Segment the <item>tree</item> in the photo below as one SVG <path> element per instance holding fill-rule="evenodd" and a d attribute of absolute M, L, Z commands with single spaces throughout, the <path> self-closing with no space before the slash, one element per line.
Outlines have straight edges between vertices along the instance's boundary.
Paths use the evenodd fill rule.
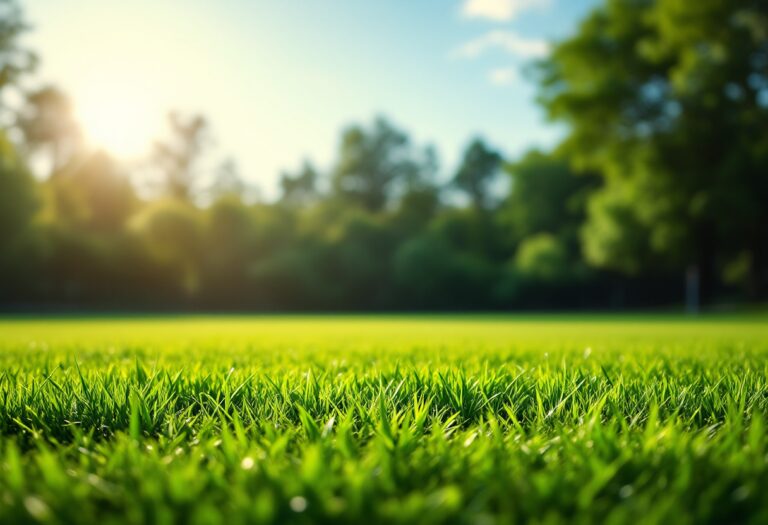
<path fill-rule="evenodd" d="M 203 265 L 201 273 L 202 288 L 206 291 L 206 297 L 219 307 L 239 307 L 245 304 L 249 291 L 247 273 L 248 266 L 252 263 L 255 254 L 254 241 L 256 232 L 254 216 L 250 208 L 243 203 L 238 193 L 219 196 L 205 212 L 206 218 L 203 237 L 204 247 L 202 251 Z"/>
<path fill-rule="evenodd" d="M 185 117 L 176 112 L 171 112 L 168 117 L 171 136 L 166 142 L 160 141 L 155 143 L 153 157 L 154 163 L 161 173 L 165 194 L 171 197 L 189 201 L 193 198 L 196 190 L 195 185 L 200 174 L 199 169 L 199 161 L 209 141 L 207 121 L 201 115 L 194 115 Z"/>
<path fill-rule="evenodd" d="M 589 202 L 589 221 L 582 226 L 582 247 L 586 259 L 599 267 L 617 270 L 626 275 L 633 276 L 639 275 L 650 266 L 660 266 L 660 262 L 654 260 L 654 264 L 650 264 L 653 252 L 649 244 L 650 238 L 647 226 L 638 215 L 630 193 L 624 187 L 613 185 L 609 191 L 599 191 Z"/>
<path fill-rule="evenodd" d="M 47 86 L 27 94 L 25 105 L 18 116 L 18 125 L 22 132 L 26 146 L 33 153 L 43 153 L 48 156 L 47 163 L 51 174 L 55 173 L 71 159 L 81 152 L 83 147 L 82 132 L 74 116 L 71 100 L 64 92 L 53 86 Z"/>
<path fill-rule="evenodd" d="M 768 30 L 768 4 L 746 0 L 643 0 L 609 0 L 584 21 L 575 35 L 554 46 L 551 56 L 540 65 L 541 100 L 553 119 L 567 123 L 570 129 L 563 148 L 579 165 L 597 169 L 605 178 L 605 187 L 593 197 L 602 203 L 591 207 L 585 237 L 614 231 L 609 238 L 585 240 L 590 261 L 604 267 L 627 270 L 626 259 L 634 257 L 643 269 L 655 259 L 674 269 L 696 268 L 701 276 L 704 297 L 712 289 L 716 266 L 746 249 L 751 255 L 754 287 L 765 290 L 768 247 L 768 177 Z M 626 243 L 622 232 L 627 228 L 644 239 Z M 611 238 L 623 246 L 611 248 Z"/>
<path fill-rule="evenodd" d="M 326 240 L 328 251 L 324 264 L 325 276 L 328 282 L 338 283 L 340 306 L 369 309 L 386 307 L 392 292 L 390 285 L 391 255 L 395 248 L 396 239 L 381 217 L 356 209 L 352 209 L 335 223 Z"/>
<path fill-rule="evenodd" d="M 399 231 L 402 236 L 407 237 L 414 236 L 427 227 L 436 216 L 440 208 L 439 188 L 432 186 L 425 186 L 423 187 L 410 189 L 402 196 L 392 217 L 393 227 Z"/>
<path fill-rule="evenodd" d="M 408 136 L 382 118 L 378 118 L 371 129 L 367 130 L 359 126 L 354 126 L 343 132 L 338 161 L 332 173 L 332 185 L 336 195 L 353 202 L 372 212 L 380 211 L 390 203 L 398 191 L 402 192 L 407 185 L 411 185 L 422 178 L 427 171 L 412 147 Z"/>
<path fill-rule="evenodd" d="M 4 132 L 0 131 L 0 297 L 9 295 L 9 289 L 21 286 L 23 277 L 32 265 L 32 261 L 28 259 L 29 246 L 32 235 L 31 229 L 33 217 L 37 210 L 38 202 L 34 180 L 16 152 L 14 146 L 7 138 Z"/>
<path fill-rule="evenodd" d="M 0 119 L 4 120 L 9 117 L 7 113 L 8 108 L 3 95 L 7 88 L 17 86 L 20 79 L 35 68 L 37 61 L 35 54 L 24 48 L 20 43 L 21 36 L 28 30 L 28 26 L 23 19 L 22 12 L 15 0 L 0 0 Z"/>
<path fill-rule="evenodd" d="M 392 225 L 403 237 L 410 237 L 415 236 L 431 222 L 439 211 L 441 202 L 440 195 L 441 189 L 436 180 L 439 167 L 437 153 L 432 146 L 428 146 L 420 152 L 420 157 L 417 161 L 420 167 L 410 178 L 405 181 L 405 188 L 399 200 L 392 216 Z"/>
<path fill-rule="evenodd" d="M 127 176 L 120 165 L 102 150 L 89 153 L 81 153 L 70 160 L 56 172 L 55 176 L 40 184 L 45 204 L 38 220 L 43 247 L 43 272 L 39 279 L 41 288 L 46 290 L 47 298 L 58 301 L 72 301 L 82 305 L 92 301 L 111 305 L 120 304 L 136 296 L 142 288 L 156 290 L 149 283 L 150 277 L 136 256 L 140 252 L 126 233 L 127 220 L 140 204 Z"/>
<path fill-rule="evenodd" d="M 0 131 L 0 246 L 8 246 L 29 224 L 36 210 L 37 204 L 37 199 L 35 192 L 34 180 L 18 156 L 13 145 L 8 139 L 4 132 Z"/>
<path fill-rule="evenodd" d="M 138 200 L 127 175 L 116 161 L 103 151 L 93 153 L 81 154 L 60 168 L 56 176 L 45 183 L 51 206 L 52 219 L 57 222 L 66 224 L 78 232 L 98 232 L 112 234 L 120 232 L 138 204 Z"/>
<path fill-rule="evenodd" d="M 394 273 L 393 281 L 401 296 L 401 303 L 411 308 L 422 308 L 463 309 L 488 306 L 491 286 L 497 276 L 493 265 L 476 252 L 465 252 L 458 250 L 444 239 L 433 233 L 413 237 L 400 245 L 394 255 L 392 263 Z"/>
<path fill-rule="evenodd" d="M 560 241 L 554 236 L 548 233 L 540 233 L 527 238 L 520 246 L 515 256 L 514 261 L 517 270 L 527 277 L 543 282 L 552 283 L 565 282 L 570 278 L 569 271 L 572 267 L 567 251 Z"/>
<path fill-rule="evenodd" d="M 510 178 L 511 191 L 499 210 L 499 220 L 503 225 L 510 241 L 514 245 L 535 234 L 547 233 L 560 236 L 572 252 L 578 248 L 578 232 L 586 217 L 586 201 L 599 184 L 599 177 L 591 173 L 576 173 L 570 166 L 568 161 L 555 155 L 534 150 L 527 153 L 519 160 L 505 166 L 505 171 Z"/>
<path fill-rule="evenodd" d="M 155 202 L 141 210 L 133 219 L 131 225 L 132 230 L 144 244 L 149 254 L 155 261 L 158 266 L 167 270 L 169 274 L 175 277 L 178 291 L 188 298 L 199 292 L 200 278 L 200 263 L 202 248 L 203 228 L 199 210 L 188 203 L 177 199 L 170 199 Z"/>
<path fill-rule="evenodd" d="M 465 192 L 470 198 L 474 206 L 478 209 L 484 209 L 488 208 L 490 186 L 498 173 L 503 158 L 499 153 L 491 149 L 480 139 L 476 138 L 469 145 L 465 151 L 460 165 L 452 181 L 453 185 Z"/>
<path fill-rule="evenodd" d="M 282 194 L 280 198 L 280 202 L 289 206 L 294 206 L 298 207 L 305 206 L 315 201 L 319 196 L 317 185 L 319 177 L 318 172 L 310 162 L 305 161 L 298 172 L 295 174 L 285 172 L 281 175 L 280 184 Z"/>
<path fill-rule="evenodd" d="M 208 193 L 211 200 L 215 201 L 228 198 L 231 199 L 243 200 L 243 196 L 247 191 L 247 186 L 242 179 L 236 162 L 232 159 L 226 159 L 217 168 L 214 176 L 214 180 L 209 189 Z"/>

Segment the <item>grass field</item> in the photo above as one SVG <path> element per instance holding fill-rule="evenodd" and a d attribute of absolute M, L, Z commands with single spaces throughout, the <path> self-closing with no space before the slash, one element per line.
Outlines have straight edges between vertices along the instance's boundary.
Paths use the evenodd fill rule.
<path fill-rule="evenodd" d="M 689 319 L 678 317 L 397 317 L 211 317 L 0 319 L 0 523 L 476 523 L 757 523 L 768 523 L 768 316 Z"/>

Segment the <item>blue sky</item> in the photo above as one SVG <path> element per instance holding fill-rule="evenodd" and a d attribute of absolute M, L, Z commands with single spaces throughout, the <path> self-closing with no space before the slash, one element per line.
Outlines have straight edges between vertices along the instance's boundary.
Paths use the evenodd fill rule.
<path fill-rule="evenodd" d="M 38 79 L 57 84 L 70 93 L 94 140 L 124 156 L 136 156 L 149 146 L 152 136 L 162 132 L 162 115 L 170 109 L 204 113 L 211 122 L 216 142 L 210 158 L 234 157 L 243 176 L 272 197 L 280 170 L 296 168 L 305 157 L 325 169 L 333 161 L 341 128 L 352 122 L 367 122 L 380 113 L 408 131 L 417 142 L 436 144 L 444 173 L 451 172 L 468 138 L 479 134 L 510 156 L 533 146 L 553 144 L 559 131 L 546 123 L 534 100 L 534 88 L 520 70 L 525 64 L 546 52 L 548 41 L 567 35 L 596 0 L 285 0 L 275 1 L 207 0 L 29 0 L 23 5 L 35 30 L 28 40 L 43 58 Z M 109 135 L 114 121 L 125 122 L 126 135 Z"/>

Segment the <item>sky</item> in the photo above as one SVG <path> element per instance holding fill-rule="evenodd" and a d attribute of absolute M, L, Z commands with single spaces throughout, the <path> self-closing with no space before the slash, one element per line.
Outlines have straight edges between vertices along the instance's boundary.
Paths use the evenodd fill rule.
<path fill-rule="evenodd" d="M 469 139 L 479 135 L 510 157 L 533 147 L 555 144 L 562 131 L 548 122 L 535 103 L 535 85 L 524 75 L 524 65 L 547 54 L 550 41 L 567 36 L 597 0 L 130 0 L 28 0 L 22 5 L 33 29 L 27 41 L 42 58 L 36 81 L 58 85 L 69 94 L 92 142 L 126 158 L 140 157 L 164 131 L 164 117 L 169 110 L 204 114 L 209 121 L 214 142 L 208 158 L 234 158 L 243 178 L 259 187 L 265 196 L 274 196 L 281 171 L 298 169 L 304 158 L 327 170 L 335 158 L 341 129 L 353 123 L 368 123 L 381 114 L 409 133 L 416 143 L 436 145 L 444 176 L 450 175 Z"/>

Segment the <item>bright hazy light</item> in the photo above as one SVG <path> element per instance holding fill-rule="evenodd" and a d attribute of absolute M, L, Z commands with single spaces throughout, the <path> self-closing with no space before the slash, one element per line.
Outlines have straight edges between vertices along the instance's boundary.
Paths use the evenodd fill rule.
<path fill-rule="evenodd" d="M 122 83 L 105 81 L 98 81 L 89 86 L 88 92 L 76 100 L 78 117 L 83 127 L 87 139 L 93 146 L 101 148 L 118 157 L 137 157 L 146 153 L 154 139 L 158 138 L 158 115 L 147 95 Z"/>

